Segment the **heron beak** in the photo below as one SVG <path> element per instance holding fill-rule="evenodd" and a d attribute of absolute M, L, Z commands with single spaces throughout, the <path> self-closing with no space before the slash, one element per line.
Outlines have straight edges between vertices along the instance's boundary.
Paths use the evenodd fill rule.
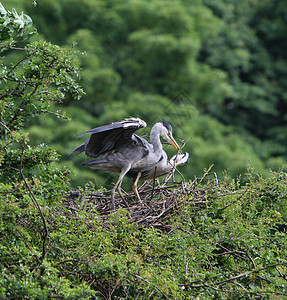
<path fill-rule="evenodd" d="M 175 140 L 172 136 L 169 136 L 169 141 L 172 146 L 174 146 L 175 149 L 181 153 L 181 152 L 180 148 Z"/>

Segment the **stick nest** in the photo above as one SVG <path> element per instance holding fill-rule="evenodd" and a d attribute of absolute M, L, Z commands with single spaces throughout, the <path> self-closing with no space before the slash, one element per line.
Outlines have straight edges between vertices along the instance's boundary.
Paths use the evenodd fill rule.
<path fill-rule="evenodd" d="M 143 185 L 139 190 L 142 201 L 140 203 L 132 192 L 125 193 L 123 199 L 119 196 L 115 196 L 116 206 L 128 210 L 131 221 L 143 226 L 155 226 L 169 231 L 172 227 L 166 221 L 178 211 L 178 209 L 188 201 L 194 208 L 196 212 L 200 207 L 205 206 L 207 187 L 199 187 L 203 179 L 197 178 L 187 184 L 185 181 L 168 183 L 166 181 L 162 184 L 157 181 L 157 184 L 150 182 Z M 110 191 L 95 193 L 76 190 L 71 190 L 65 197 L 63 201 L 64 206 L 73 214 L 77 214 L 78 210 L 88 210 L 94 212 L 97 217 L 101 218 L 105 223 L 113 214 Z"/>

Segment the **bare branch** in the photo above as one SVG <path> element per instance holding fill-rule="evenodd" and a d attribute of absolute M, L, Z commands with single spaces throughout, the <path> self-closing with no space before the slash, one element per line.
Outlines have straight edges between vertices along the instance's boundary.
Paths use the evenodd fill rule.
<path fill-rule="evenodd" d="M 43 239 L 42 250 L 42 255 L 40 259 L 42 263 L 45 258 L 46 254 L 46 243 L 48 234 L 48 230 L 45 217 L 44 216 L 41 208 L 33 192 L 28 183 L 23 171 L 23 161 L 24 149 L 25 149 L 23 144 L 22 147 L 22 151 L 20 159 L 20 167 L 19 171 L 21 175 L 25 185 L 31 198 L 37 209 L 40 215 L 43 225 L 44 230 L 44 234 L 42 235 Z"/>

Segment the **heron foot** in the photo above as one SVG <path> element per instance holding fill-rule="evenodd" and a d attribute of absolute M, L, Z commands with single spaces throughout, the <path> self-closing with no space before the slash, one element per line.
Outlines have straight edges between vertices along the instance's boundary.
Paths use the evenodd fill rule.
<path fill-rule="evenodd" d="M 123 202 L 125 203 L 126 207 L 130 208 L 129 207 L 129 206 L 127 202 L 124 197 L 124 196 L 121 191 L 121 189 L 122 188 L 118 187 L 118 192 Z M 126 193 L 125 190 L 124 192 Z"/>
<path fill-rule="evenodd" d="M 141 198 L 140 197 L 137 187 L 137 185 L 138 181 L 141 176 L 141 172 L 138 172 L 137 176 L 133 183 L 132 182 L 132 186 L 131 187 L 134 193 L 138 199 L 141 204 L 143 202 Z"/>

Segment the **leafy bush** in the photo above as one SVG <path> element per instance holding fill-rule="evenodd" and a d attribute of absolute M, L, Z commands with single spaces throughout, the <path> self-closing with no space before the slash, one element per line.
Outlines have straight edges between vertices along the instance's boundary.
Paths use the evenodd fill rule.
<path fill-rule="evenodd" d="M 78 76 L 78 66 L 73 63 L 74 51 L 64 49 L 43 41 L 34 42 L 22 47 L 16 47 L 16 42 L 20 37 L 26 39 L 31 35 L 27 30 L 31 27 L 32 21 L 29 16 L 12 11 L 7 11 L 0 3 L 0 34 L 2 58 L 1 62 L 0 93 L 0 132 L 1 136 L 0 145 L 0 164 L 1 240 L 1 260 L 0 298 L 27 299 L 47 299 L 55 294 L 70 298 L 84 297 L 94 293 L 83 283 L 79 283 L 74 288 L 72 283 L 59 275 L 58 270 L 45 261 L 48 232 L 46 217 L 52 207 L 58 204 L 63 194 L 68 188 L 68 179 L 70 172 L 67 168 L 53 169 L 50 164 L 58 159 L 58 155 L 54 149 L 42 144 L 34 146 L 30 145 L 29 135 L 23 131 L 23 126 L 35 115 L 51 113 L 61 118 L 61 114 L 53 109 L 55 102 L 60 102 L 67 94 L 79 99 L 83 92 L 74 79 Z M 16 52 L 16 61 L 9 63 L 6 54 Z M 32 221 L 27 228 L 27 220 Z M 42 268 L 46 270 L 45 275 Z"/>
<path fill-rule="evenodd" d="M 269 179 L 265 180 L 249 174 L 245 179 L 249 183 L 241 187 L 240 181 L 227 179 L 221 182 L 211 179 L 203 185 L 207 177 L 186 184 L 184 189 L 177 189 L 172 193 L 178 207 L 152 222 L 136 224 L 127 210 L 121 209 L 116 213 L 106 216 L 98 214 L 95 209 L 95 202 L 90 200 L 95 191 L 86 190 L 80 199 L 67 198 L 64 202 L 58 200 L 54 205 L 42 204 L 49 234 L 45 246 L 45 259 L 41 261 L 43 227 L 29 197 L 22 200 L 15 197 L 6 197 L 5 203 L 1 203 L 1 246 L 3 255 L 0 262 L 3 268 L 2 287 L 2 295 L 8 296 L 18 294 L 32 298 L 58 296 L 68 299 L 73 295 L 78 298 L 95 296 L 105 299 L 194 299 L 198 297 L 202 299 L 231 299 L 251 298 L 272 299 L 276 296 L 286 296 L 287 247 L 286 232 L 275 229 L 286 219 L 287 192 L 286 188 L 287 178 L 286 173 L 271 173 Z"/>

